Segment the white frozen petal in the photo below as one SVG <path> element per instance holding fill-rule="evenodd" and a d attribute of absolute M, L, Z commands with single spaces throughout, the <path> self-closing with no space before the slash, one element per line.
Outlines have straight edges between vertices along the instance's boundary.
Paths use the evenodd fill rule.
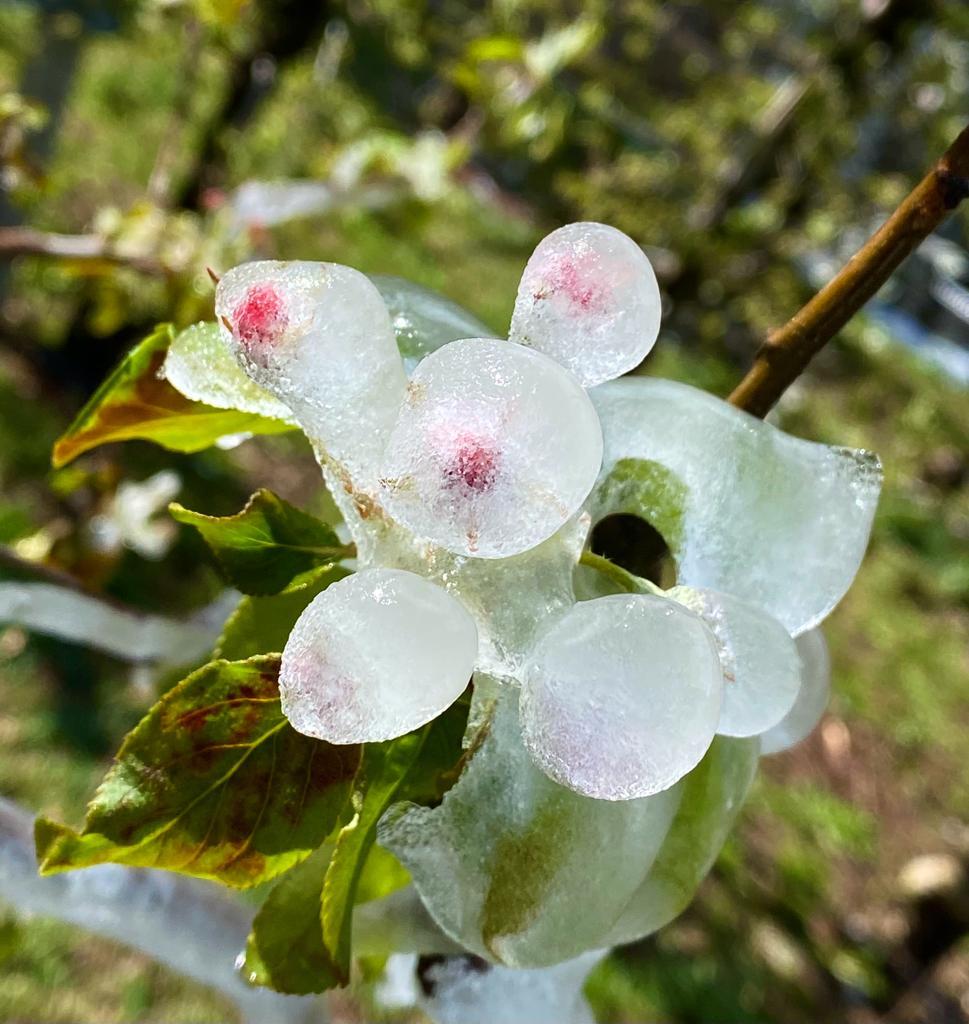
<path fill-rule="evenodd" d="M 667 598 L 643 594 L 612 595 L 576 604 L 541 637 L 523 672 L 521 703 L 523 742 L 541 769 L 557 782 L 587 796 L 603 800 L 625 800 L 648 796 L 669 788 L 698 764 L 715 735 L 721 708 L 722 674 L 713 634 L 698 616 Z"/>
<path fill-rule="evenodd" d="M 717 643 L 724 676 L 723 704 L 717 731 L 724 735 L 743 737 L 758 735 L 775 725 L 791 710 L 800 688 L 800 660 L 795 643 L 782 624 L 759 608 L 734 596 L 686 587 L 674 587 L 666 593 L 669 598 L 680 602 L 700 616 L 711 630 Z"/>
<path fill-rule="evenodd" d="M 814 629 L 798 637 L 796 643 L 801 665 L 801 684 L 794 704 L 786 716 L 775 726 L 760 737 L 760 749 L 762 754 L 772 754 L 787 750 L 803 740 L 814 730 L 824 713 L 830 696 L 830 660 L 824 635 L 820 629 Z"/>
<path fill-rule="evenodd" d="M 298 732 L 338 744 L 386 740 L 404 734 L 433 719 L 457 699 L 470 680 L 477 652 L 476 625 L 461 604 L 439 587 L 411 573 L 392 569 L 368 569 L 340 580 L 315 597 L 296 622 L 284 649 L 280 673 L 280 690 L 283 712 Z"/>
<path fill-rule="evenodd" d="M 541 242 L 529 260 L 521 279 L 508 338 L 543 352 L 571 370 L 584 386 L 590 387 L 619 376 L 637 366 L 655 344 L 661 320 L 661 298 L 654 271 L 642 249 L 622 232 L 601 223 L 572 223 L 553 232 Z"/>
<path fill-rule="evenodd" d="M 638 510 L 646 518 L 664 517 L 665 524 L 655 523 L 670 546 L 677 565 L 677 583 L 733 594 L 765 609 L 795 635 L 819 623 L 836 605 L 854 578 L 867 544 L 882 478 L 878 459 L 869 452 L 821 445 L 794 438 L 708 394 L 677 382 L 643 377 L 628 377 L 601 385 L 590 393 L 602 421 L 605 445 L 602 476 L 587 505 L 595 522 L 611 512 Z M 609 474 L 623 469 L 623 460 L 639 460 L 663 467 L 670 474 L 664 488 L 633 502 L 629 493 L 609 487 Z"/>

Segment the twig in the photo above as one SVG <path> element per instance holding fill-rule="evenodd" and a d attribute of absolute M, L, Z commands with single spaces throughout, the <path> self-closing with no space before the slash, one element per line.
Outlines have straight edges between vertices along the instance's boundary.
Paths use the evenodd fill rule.
<path fill-rule="evenodd" d="M 968 125 L 939 160 L 884 224 L 828 284 L 782 327 L 772 332 L 757 354 L 749 371 L 728 399 L 732 404 L 762 418 L 818 352 L 878 290 L 901 263 L 969 194 L 969 129 Z"/>
<path fill-rule="evenodd" d="M 45 232 L 30 228 L 18 227 L 0 228 L 0 261 L 23 255 L 34 255 L 81 261 L 106 261 L 150 274 L 166 274 L 166 268 L 158 261 L 150 257 L 125 254 L 116 250 L 108 239 L 96 234 L 74 235 Z"/>

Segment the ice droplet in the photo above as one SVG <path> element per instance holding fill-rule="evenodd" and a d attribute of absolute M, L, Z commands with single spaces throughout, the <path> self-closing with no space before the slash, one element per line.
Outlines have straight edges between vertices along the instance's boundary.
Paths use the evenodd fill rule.
<path fill-rule="evenodd" d="M 714 738 L 720 714 L 722 683 L 721 666 L 713 636 L 701 619 L 675 602 L 654 595 L 632 594 L 607 596 L 575 605 L 540 638 L 523 674 L 521 702 L 523 741 L 539 767 L 557 782 L 587 796 L 603 800 L 626 800 L 658 793 L 672 786 L 698 763 Z"/>
<path fill-rule="evenodd" d="M 800 686 L 800 661 L 795 642 L 780 623 L 760 608 L 733 596 L 685 587 L 673 587 L 665 596 L 681 603 L 701 617 L 711 630 L 717 643 L 724 675 L 723 703 L 717 732 L 728 736 L 747 737 L 757 735 L 777 724 L 792 708 Z"/>
<path fill-rule="evenodd" d="M 830 660 L 827 645 L 821 629 L 814 629 L 797 637 L 796 644 L 800 660 L 801 685 L 793 706 L 782 720 L 760 737 L 760 749 L 762 754 L 772 754 L 787 750 L 803 740 L 814 730 L 824 713 L 830 696 Z"/>
<path fill-rule="evenodd" d="M 283 713 L 298 732 L 338 744 L 387 740 L 413 730 L 437 716 L 461 694 L 469 682 L 478 651 L 475 624 L 459 602 L 437 586 L 412 573 L 391 569 L 366 569 L 333 584 L 315 598 L 298 619 L 283 650 L 280 680 Z"/>
<path fill-rule="evenodd" d="M 251 379 L 288 407 L 309 438 L 327 456 L 342 464 L 360 488 L 369 486 L 405 390 L 406 380 L 387 309 L 374 285 L 364 275 L 350 268 L 330 263 L 262 261 L 237 266 L 223 276 L 216 291 L 216 311 L 224 338 Z"/>
<path fill-rule="evenodd" d="M 510 340 L 538 349 L 570 369 L 584 386 L 590 387 L 621 375 L 639 364 L 656 342 L 661 318 L 661 298 L 654 271 L 642 249 L 625 234 L 605 224 L 574 222 L 547 235 L 532 254 L 521 279 L 509 334 Z"/>
<path fill-rule="evenodd" d="M 601 431 L 591 404 L 571 374 L 543 355 L 500 340 L 466 339 L 448 344 L 423 360 L 414 373 L 388 446 L 381 479 L 390 514 L 415 534 L 456 553 L 485 558 L 507 557 L 536 546 L 560 528 L 581 505 L 597 474 L 601 456 Z"/>

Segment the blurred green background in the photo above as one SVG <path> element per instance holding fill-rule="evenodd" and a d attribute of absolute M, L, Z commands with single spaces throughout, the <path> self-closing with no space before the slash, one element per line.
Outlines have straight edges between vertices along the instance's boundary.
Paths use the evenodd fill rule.
<path fill-rule="evenodd" d="M 410 278 L 445 292 L 503 334 L 527 254 L 546 231 L 568 220 L 605 220 L 646 246 L 662 284 L 666 314 L 660 340 L 645 369 L 726 394 L 739 378 L 766 329 L 785 320 L 892 208 L 963 126 L 969 93 L 969 5 L 938 0 L 699 0 L 695 2 L 502 0 L 486 5 L 456 0 L 160 0 L 123 4 L 4 1 L 0 6 L 0 543 L 133 605 L 171 613 L 206 604 L 221 588 L 195 540 L 182 532 L 161 561 L 99 539 L 90 522 L 109 510 L 118 485 L 173 467 L 185 505 L 214 513 L 234 512 L 257 485 L 318 511 L 325 501 L 309 448 L 292 436 L 252 440 L 235 449 L 181 457 L 138 443 L 101 450 L 56 473 L 49 468 L 50 444 L 121 353 L 161 319 L 183 325 L 212 313 L 207 273 L 252 257 L 325 259 Z M 738 830 L 689 913 L 657 937 L 614 952 L 592 977 L 588 992 L 601 1022 L 841 1021 L 941 1024 L 969 1020 L 969 471 L 969 269 L 966 212 L 953 219 L 814 363 L 774 414 L 785 430 L 813 440 L 876 449 L 887 477 L 869 554 L 853 590 L 825 626 L 834 659 L 834 700 L 820 729 L 795 751 L 767 760 Z M 75 823 L 113 749 L 150 699 L 144 681 L 104 655 L 0 628 L 0 796 Z M 230 1020 L 229 1004 L 134 953 L 57 923 L 0 912 L 0 1019 L 57 1022 Z M 336 1020 L 365 1019 L 341 997 Z"/>

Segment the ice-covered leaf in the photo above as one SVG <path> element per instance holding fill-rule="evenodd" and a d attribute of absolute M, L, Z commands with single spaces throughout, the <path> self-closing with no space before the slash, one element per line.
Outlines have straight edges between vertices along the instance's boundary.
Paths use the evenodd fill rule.
<path fill-rule="evenodd" d="M 661 298 L 655 274 L 643 250 L 626 235 L 610 226 L 594 223 L 572 223 L 553 232 L 540 243 L 528 261 L 520 283 L 509 335 L 510 340 L 535 348 L 570 369 L 584 386 L 590 387 L 622 375 L 639 364 L 655 344 L 661 320 Z"/>
<path fill-rule="evenodd" d="M 312 570 L 297 577 L 278 594 L 263 596 L 244 596 L 226 622 L 215 650 L 215 657 L 231 661 L 242 660 L 257 655 L 281 652 L 295 623 L 311 600 L 333 583 L 349 575 L 349 571 L 337 564 Z"/>
<path fill-rule="evenodd" d="M 177 521 L 196 528 L 207 543 L 228 582 L 244 593 L 258 595 L 278 593 L 301 574 L 352 554 L 352 549 L 343 544 L 328 525 L 281 499 L 269 490 L 261 489 L 253 494 L 242 511 L 232 516 L 215 517 L 189 510 L 174 502 L 169 511 Z"/>
<path fill-rule="evenodd" d="M 646 797 L 669 788 L 696 766 L 712 742 L 720 718 L 723 676 L 714 636 L 700 617 L 674 601 L 650 594 L 618 594 L 576 604 L 541 636 L 523 671 L 521 695 L 521 719 L 524 744 L 540 768 L 559 784 L 598 800 L 624 800 Z"/>
<path fill-rule="evenodd" d="M 159 374 L 173 333 L 171 325 L 163 325 L 132 349 L 87 402 L 68 429 L 55 443 L 53 457 L 54 467 L 61 467 L 88 450 L 110 442 L 138 439 L 149 440 L 175 451 L 194 452 L 210 447 L 224 437 L 235 435 L 277 433 L 292 428 L 287 423 L 249 412 L 216 408 L 188 399 Z"/>
<path fill-rule="evenodd" d="M 383 298 L 389 312 L 399 348 L 406 369 L 409 374 L 424 357 L 453 341 L 466 338 L 488 337 L 489 329 L 468 311 L 439 293 L 399 277 L 387 275 L 373 275 L 371 279 Z"/>
<path fill-rule="evenodd" d="M 367 745 L 353 794 L 354 815 L 338 834 L 323 884 L 321 910 L 323 944 L 336 967 L 337 975 L 344 984 L 348 978 L 352 931 L 352 911 L 364 866 L 376 840 L 378 822 L 394 799 L 438 802 L 452 783 L 452 774 L 461 757 L 461 736 L 467 720 L 467 704 L 462 700 L 438 718 L 421 729 L 386 743 Z"/>
<path fill-rule="evenodd" d="M 516 691 L 476 675 L 470 757 L 462 775 L 437 808 L 395 805 L 380 826 L 380 839 L 407 867 L 427 909 L 445 934 L 482 957 L 516 967 L 546 966 L 597 947 L 645 876 L 669 826 L 679 798 L 678 788 L 641 800 L 613 802 L 588 799 L 554 783 L 535 767 L 521 741 Z"/>
<path fill-rule="evenodd" d="M 461 604 L 442 588 L 413 573 L 394 569 L 366 569 L 337 582 L 313 599 L 298 620 L 283 651 L 280 685 L 284 713 L 297 731 L 335 743 L 376 742 L 404 735 L 436 717 L 457 699 L 469 682 L 478 652 L 475 622 Z"/>
<path fill-rule="evenodd" d="M 829 653 L 823 633 L 820 629 L 814 629 L 797 637 L 796 646 L 800 661 L 800 686 L 794 705 L 783 719 L 760 737 L 760 749 L 762 754 L 772 754 L 787 750 L 803 740 L 814 730 L 824 713 L 830 696 L 830 681 L 831 671 Z"/>
<path fill-rule="evenodd" d="M 697 888 L 712 866 L 742 806 L 755 774 L 758 758 L 758 740 L 718 736 L 703 760 L 682 782 L 679 809 L 651 869 L 628 903 L 603 945 L 625 944 L 652 934 L 675 918 L 690 902 Z"/>
<path fill-rule="evenodd" d="M 360 756 L 358 746 L 335 747 L 300 735 L 290 727 L 281 710 L 277 681 L 279 659 L 270 657 L 238 662 L 212 661 L 167 692 L 127 737 L 89 807 L 81 833 L 39 818 L 36 841 L 42 874 L 106 862 L 168 869 L 244 887 L 269 879 L 297 863 L 319 845 L 334 826 L 347 799 Z"/>
<path fill-rule="evenodd" d="M 666 596 L 683 604 L 702 618 L 711 630 L 716 640 L 724 676 L 723 704 L 717 731 L 721 734 L 738 737 L 758 735 L 775 725 L 791 710 L 800 687 L 800 661 L 795 643 L 783 625 L 760 608 L 731 595 L 685 587 L 673 587 Z"/>
<path fill-rule="evenodd" d="M 549 358 L 522 347 L 487 339 L 467 339 L 446 345 L 422 361 L 413 375 L 385 456 L 381 475 L 387 506 L 393 517 L 414 533 L 456 553 L 482 558 L 502 558 L 527 550 L 551 536 L 575 513 L 594 482 L 601 460 L 601 434 L 593 407 L 573 376 Z"/>
<path fill-rule="evenodd" d="M 216 290 L 216 311 L 225 341 L 250 377 L 287 407 L 322 456 L 337 461 L 357 487 L 369 487 L 407 385 L 388 310 L 375 286 L 362 274 L 350 268 L 331 263 L 262 261 L 239 265 L 223 275 Z"/>
<path fill-rule="evenodd" d="M 187 398 L 215 408 L 237 410 L 280 420 L 295 425 L 291 412 L 280 401 L 256 384 L 237 363 L 222 337 L 219 325 L 214 322 L 200 322 L 175 334 L 167 350 L 162 369 L 163 376 Z"/>
<path fill-rule="evenodd" d="M 630 504 L 639 503 L 641 515 L 663 532 L 663 526 L 654 518 L 658 511 L 676 526 L 676 535 L 663 534 L 677 563 L 677 583 L 733 594 L 765 609 L 793 634 L 805 631 L 825 617 L 844 594 L 857 571 L 867 543 L 881 482 L 880 463 L 872 453 L 811 443 L 790 436 L 702 391 L 670 381 L 642 377 L 628 377 L 599 386 L 590 393 L 602 422 L 605 441 L 602 476 L 587 505 L 595 522 L 616 511 L 636 511 Z M 648 483 L 637 491 L 630 480 L 618 492 L 610 478 L 625 460 L 646 460 L 665 469 L 657 489 Z"/>

